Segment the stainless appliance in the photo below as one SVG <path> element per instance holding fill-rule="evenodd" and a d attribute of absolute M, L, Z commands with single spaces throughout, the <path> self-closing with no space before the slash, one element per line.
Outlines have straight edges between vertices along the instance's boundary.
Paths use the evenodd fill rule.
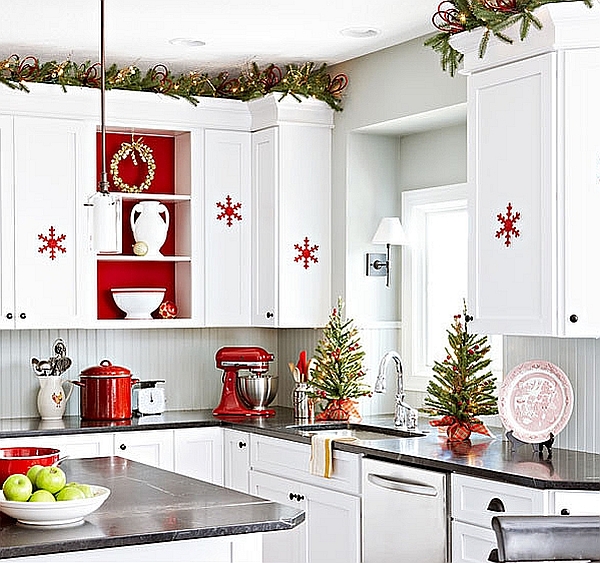
<path fill-rule="evenodd" d="M 446 474 L 370 459 L 363 459 L 363 563 L 446 563 L 448 559 L 448 526 L 446 506 Z"/>

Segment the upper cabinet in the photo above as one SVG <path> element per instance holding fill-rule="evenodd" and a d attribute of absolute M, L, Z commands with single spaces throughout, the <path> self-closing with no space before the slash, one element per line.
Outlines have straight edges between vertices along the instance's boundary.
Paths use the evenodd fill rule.
<path fill-rule="evenodd" d="M 300 104 L 292 99 L 277 103 L 272 97 L 250 103 L 257 129 L 252 136 L 252 189 L 253 213 L 252 256 L 252 325 L 257 326 L 292 327 L 318 327 L 326 324 L 331 303 L 331 241 L 330 225 L 331 203 L 331 145 L 332 111 L 321 103 L 306 99 Z M 276 121 L 266 119 L 266 115 L 276 115 Z"/>
<path fill-rule="evenodd" d="M 80 121 L 42 117 L 0 115 L 0 159 L 1 251 L 0 276 L 1 328 L 66 328 L 87 323 L 93 304 L 93 296 L 89 290 L 93 284 L 91 255 L 82 242 L 85 238 L 86 224 L 82 198 L 86 184 L 94 185 L 94 127 Z"/>
<path fill-rule="evenodd" d="M 599 268 L 594 256 L 600 244 L 600 222 L 596 219 L 600 205 L 600 110 L 594 97 L 600 86 L 600 47 L 575 49 L 575 33 L 569 32 L 573 19 L 567 21 L 569 29 L 559 36 L 561 20 L 545 22 L 547 46 L 535 45 L 537 56 L 530 57 L 532 45 L 493 46 L 486 63 L 466 56 L 468 71 L 472 71 L 468 79 L 469 199 L 470 232 L 469 265 L 469 311 L 474 317 L 473 330 L 488 333 L 581 337 L 600 335 L 600 293 L 596 290 Z M 568 49 L 558 47 L 551 30 L 562 40 L 569 40 Z M 507 54 L 517 59 L 520 48 L 522 60 L 506 62 Z M 579 39 L 587 41 L 584 33 Z"/>
<path fill-rule="evenodd" d="M 202 99 L 197 106 L 153 94 L 121 91 L 107 92 L 107 169 L 112 191 L 122 192 L 122 253 L 94 255 L 91 249 L 90 198 L 97 189 L 100 169 L 99 92 L 76 87 L 65 93 L 57 86 L 33 85 L 30 94 L 7 90 L 0 101 L 1 320 L 0 328 L 117 328 L 234 326 L 313 327 L 325 325 L 330 305 L 330 236 L 331 132 L 334 112 L 323 102 L 270 96 L 249 103 L 218 99 Z M 111 290 L 117 288 L 165 288 L 164 300 L 176 305 L 176 318 L 154 311 L 151 318 L 128 318 L 116 305 Z M 152 213 L 156 224 L 167 233 L 156 253 L 155 231 L 141 226 Z"/>

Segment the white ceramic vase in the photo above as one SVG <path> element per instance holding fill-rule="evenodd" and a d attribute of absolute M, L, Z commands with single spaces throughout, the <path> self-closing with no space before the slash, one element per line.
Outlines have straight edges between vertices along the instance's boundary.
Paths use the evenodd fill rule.
<path fill-rule="evenodd" d="M 74 385 L 69 381 L 65 381 L 70 385 L 69 389 L 65 394 L 62 384 L 61 376 L 37 376 L 40 386 L 37 397 L 37 407 L 42 420 L 54 420 L 61 419 L 66 408 L 66 405 L 71 395 Z"/>
<path fill-rule="evenodd" d="M 156 201 L 143 201 L 137 203 L 132 209 L 130 217 L 131 227 L 135 242 L 144 242 L 147 246 L 148 250 L 145 257 L 162 256 L 160 250 L 166 240 L 170 222 L 170 218 L 168 208 L 160 202 Z"/>

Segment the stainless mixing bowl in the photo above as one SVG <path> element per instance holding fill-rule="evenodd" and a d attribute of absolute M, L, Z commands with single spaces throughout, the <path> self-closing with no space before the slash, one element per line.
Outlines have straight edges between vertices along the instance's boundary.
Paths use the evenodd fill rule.
<path fill-rule="evenodd" d="M 267 407 L 274 399 L 276 395 L 278 387 L 278 376 L 266 375 L 261 376 L 250 374 L 238 375 L 237 380 L 237 390 L 240 397 L 245 404 L 250 408 L 259 410 Z"/>

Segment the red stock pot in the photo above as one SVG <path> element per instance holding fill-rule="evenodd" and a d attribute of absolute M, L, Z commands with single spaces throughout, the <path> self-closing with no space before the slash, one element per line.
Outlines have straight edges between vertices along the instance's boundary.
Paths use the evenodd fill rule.
<path fill-rule="evenodd" d="M 131 377 L 130 369 L 114 365 L 108 360 L 102 360 L 99 366 L 90 367 L 82 371 L 80 375 L 80 381 L 73 381 L 74 384 L 80 387 L 80 408 L 82 420 L 120 420 L 131 419 L 132 415 L 131 396 L 132 386 L 140 380 Z"/>

